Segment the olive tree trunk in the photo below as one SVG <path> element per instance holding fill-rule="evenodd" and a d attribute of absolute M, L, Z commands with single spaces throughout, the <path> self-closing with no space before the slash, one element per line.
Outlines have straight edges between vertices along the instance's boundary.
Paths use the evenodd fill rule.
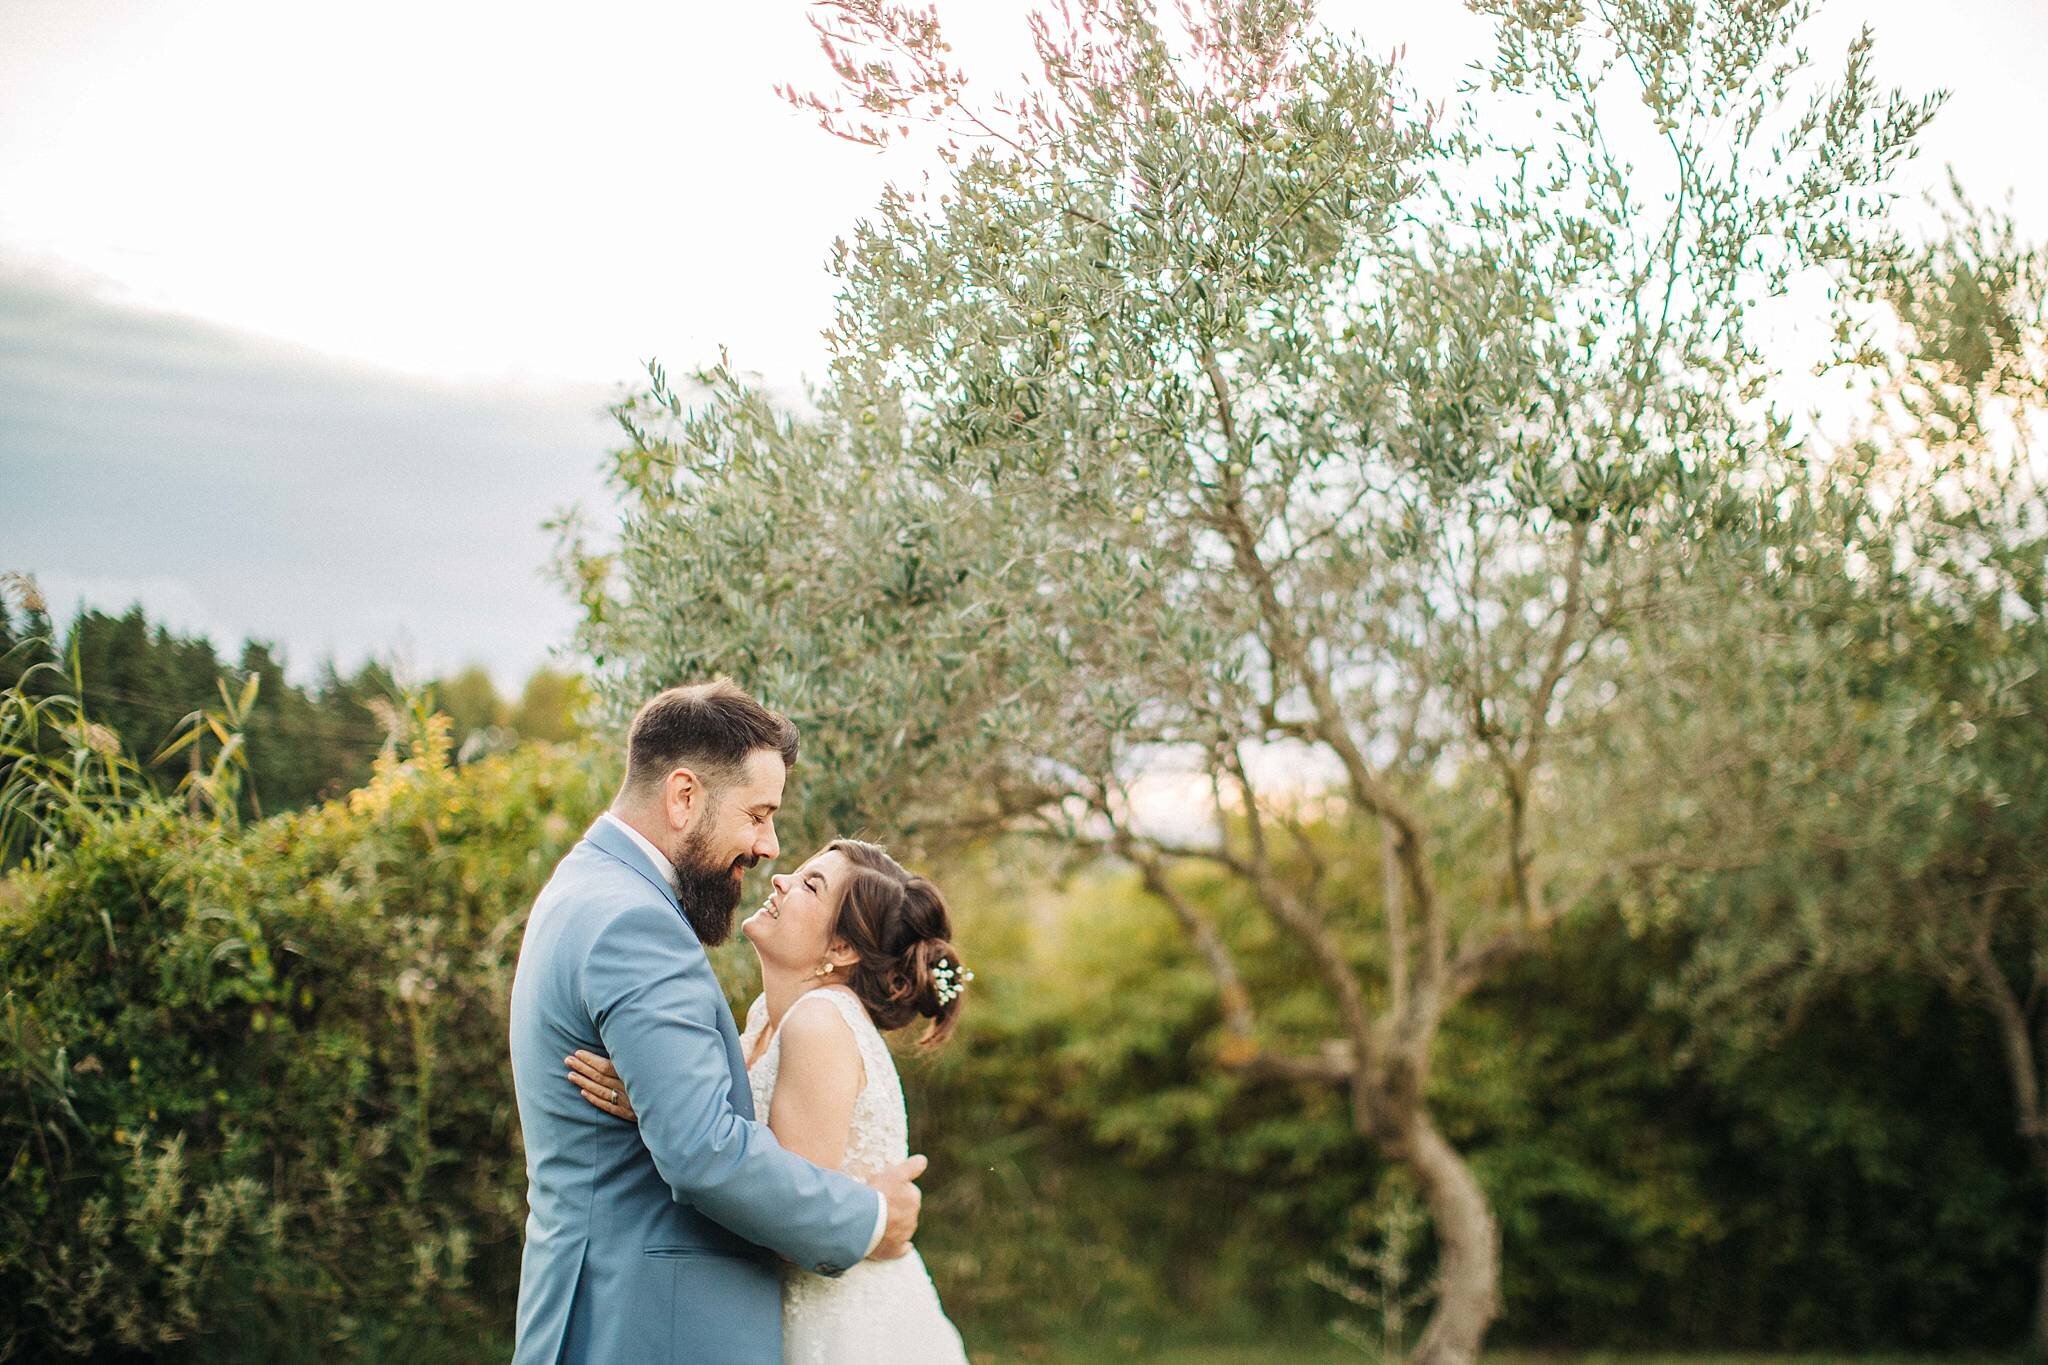
<path fill-rule="evenodd" d="M 1500 1313 L 1500 1244 L 1498 1224 L 1487 1198 L 1464 1159 L 1440 1134 L 1426 1112 L 1418 1111 L 1399 1146 L 1402 1160 L 1416 1177 L 1439 1242 L 1439 1291 L 1434 1310 L 1410 1359 L 1417 1365 L 1475 1365 L 1486 1333 Z"/>

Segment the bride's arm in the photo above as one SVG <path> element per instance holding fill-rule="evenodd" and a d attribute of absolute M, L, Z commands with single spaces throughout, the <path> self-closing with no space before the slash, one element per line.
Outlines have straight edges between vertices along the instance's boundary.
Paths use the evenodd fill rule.
<path fill-rule="evenodd" d="M 638 1114 L 632 1107 L 618 1072 L 608 1057 L 585 1049 L 579 1049 L 566 1059 L 567 1078 L 578 1086 L 584 1099 L 596 1107 L 627 1122 L 637 1122 Z M 765 997 L 757 995 L 749 1007 L 741 1043 L 746 1046 L 765 1005 Z"/>
<path fill-rule="evenodd" d="M 855 1103 L 865 1080 L 860 1050 L 850 1026 L 835 1008 L 791 1009 L 782 1020 L 781 1058 L 768 1123 L 777 1140 L 787 1150 L 826 1168 L 840 1169 L 845 1159 Z"/>

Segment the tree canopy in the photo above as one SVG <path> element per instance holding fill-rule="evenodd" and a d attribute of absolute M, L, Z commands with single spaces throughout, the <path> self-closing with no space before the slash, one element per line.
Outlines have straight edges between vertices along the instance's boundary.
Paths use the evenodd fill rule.
<path fill-rule="evenodd" d="M 820 24 L 843 97 L 797 96 L 835 133 L 872 142 L 931 127 L 949 172 L 928 190 L 891 189 L 833 258 L 842 283 L 830 377 L 805 416 L 781 411 L 720 366 L 687 403 L 661 373 L 617 410 L 631 438 L 613 467 L 627 516 L 614 557 L 569 550 L 564 569 L 587 605 L 585 640 L 621 705 L 672 678 L 732 672 L 804 724 L 803 807 L 811 832 L 1028 829 L 1131 860 L 1205 955 L 1223 1006 L 1222 1064 L 1343 1089 L 1359 1130 L 1414 1173 L 1435 1225 L 1444 1291 L 1417 1358 L 1470 1361 L 1498 1307 L 1497 1233 L 1483 1192 L 1430 1118 L 1430 1058 L 1444 1015 L 1616 869 L 1598 789 L 1573 775 L 1609 697 L 1624 630 L 1710 557 L 1805 535 L 1774 494 L 1800 462 L 1789 405 L 1754 319 L 1773 295 L 1840 288 L 1880 234 L 1887 178 L 1936 104 L 1877 89 L 1865 33 L 1832 81 L 1815 79 L 1797 42 L 1806 6 L 1481 5 L 1496 26 L 1485 78 L 1452 113 L 1423 107 L 1393 68 L 1285 4 L 1214 0 L 1170 28 L 1137 1 L 1080 3 L 1034 19 L 1038 75 L 1013 97 L 972 105 L 932 18 L 873 0 L 837 0 Z M 1220 933 L 1177 887 L 1194 866 L 1221 868 L 1308 954 L 1330 1012 L 1309 1030 L 1264 1024 Z M 1373 849 L 1375 957 L 1347 956 L 1336 921 L 1360 902 L 1300 832 L 1310 807 Z"/>

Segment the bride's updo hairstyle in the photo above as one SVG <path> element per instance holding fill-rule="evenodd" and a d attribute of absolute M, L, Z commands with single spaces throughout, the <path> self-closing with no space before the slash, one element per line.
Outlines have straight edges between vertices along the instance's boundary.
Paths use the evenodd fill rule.
<path fill-rule="evenodd" d="M 918 1045 L 929 1047 L 944 1041 L 955 1028 L 966 982 L 964 964 L 950 942 L 950 913 L 938 888 L 930 881 L 905 869 L 877 844 L 841 838 L 827 846 L 843 854 L 853 868 L 840 899 L 834 936 L 856 950 L 860 959 L 848 970 L 847 983 L 883 1031 L 900 1029 L 917 1016 L 931 1020 Z"/>

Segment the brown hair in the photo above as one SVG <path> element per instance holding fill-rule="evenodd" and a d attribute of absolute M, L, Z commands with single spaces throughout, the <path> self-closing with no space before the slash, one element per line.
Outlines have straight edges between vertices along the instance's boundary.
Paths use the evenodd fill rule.
<path fill-rule="evenodd" d="M 859 953 L 846 981 L 882 1030 L 895 1030 L 919 1015 L 932 1021 L 919 1041 L 920 1046 L 937 1046 L 953 1032 L 962 1004 L 963 962 L 950 942 L 950 913 L 938 888 L 929 880 L 906 870 L 877 844 L 839 838 L 827 847 L 846 856 L 854 869 L 841 895 L 833 934 Z M 949 963 L 955 989 L 948 1000 L 940 1001 L 939 967 Z"/>
<path fill-rule="evenodd" d="M 728 678 L 721 677 L 709 682 L 663 690 L 640 707 L 629 730 L 626 787 L 643 792 L 663 781 L 677 766 L 694 768 L 708 780 L 730 777 L 753 751 L 769 748 L 780 753 L 786 769 L 794 764 L 798 750 L 797 728 L 785 717 L 766 708 Z"/>

